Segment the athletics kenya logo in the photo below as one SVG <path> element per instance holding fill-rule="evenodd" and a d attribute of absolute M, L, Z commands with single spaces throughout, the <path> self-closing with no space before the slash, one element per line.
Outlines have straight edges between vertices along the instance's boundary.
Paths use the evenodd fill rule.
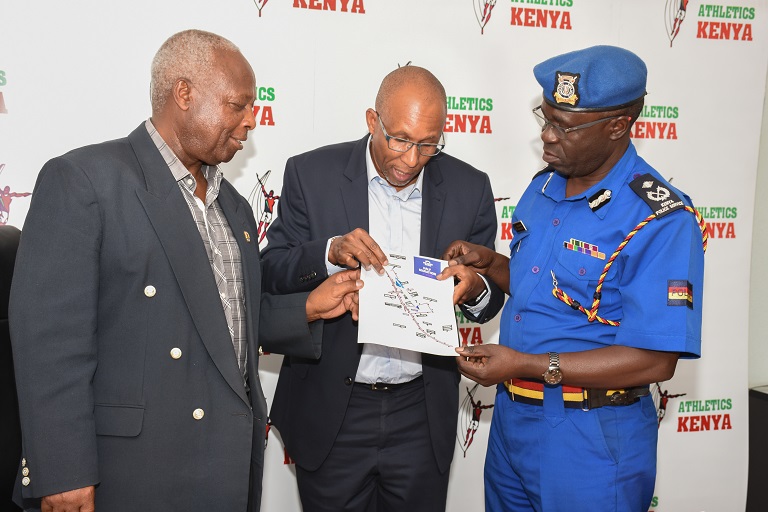
<path fill-rule="evenodd" d="M 481 36 L 484 32 L 484 29 L 491 17 L 492 11 L 496 4 L 497 0 L 472 0 L 475 15 L 477 22 L 481 29 Z"/>
<path fill-rule="evenodd" d="M 262 15 L 262 11 L 265 6 L 268 2 L 270 0 L 253 0 L 253 1 L 255 5 L 258 10 L 259 16 L 260 18 Z"/>
<path fill-rule="evenodd" d="M 671 47 L 680 30 L 686 15 L 689 0 L 666 0 L 665 7 L 665 26 L 667 34 Z"/>

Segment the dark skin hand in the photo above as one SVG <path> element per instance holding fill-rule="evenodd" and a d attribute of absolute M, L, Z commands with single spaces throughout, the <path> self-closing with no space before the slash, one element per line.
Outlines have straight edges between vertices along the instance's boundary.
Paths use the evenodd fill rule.
<path fill-rule="evenodd" d="M 464 265 L 459 265 L 455 264 L 445 268 L 437 277 L 437 280 L 445 280 L 452 277 L 455 281 L 453 300 L 454 304 L 463 304 L 468 301 L 473 300 L 487 287 L 475 270 Z"/>
<path fill-rule="evenodd" d="M 342 267 L 357 268 L 361 266 L 367 270 L 373 267 L 376 272 L 380 275 L 384 273 L 384 267 L 388 264 L 388 260 L 381 248 L 365 230 L 360 228 L 357 228 L 346 235 L 335 238 L 330 245 L 328 256 L 328 260 L 331 264 Z"/>
<path fill-rule="evenodd" d="M 350 311 L 354 320 L 358 320 L 359 297 L 358 290 L 363 287 L 363 282 L 360 278 L 360 269 L 341 271 L 329 277 L 309 294 L 306 305 L 307 321 L 312 322 L 319 319 L 331 319 Z"/>
<path fill-rule="evenodd" d="M 560 354 L 560 366 L 564 376 L 561 384 L 589 388 L 614 389 L 645 385 L 668 380 L 674 375 L 679 353 L 654 351 L 623 346 L 612 346 L 593 350 Z M 457 347 L 457 364 L 461 374 L 485 386 L 491 386 L 513 378 L 540 379 L 549 366 L 549 358 L 547 354 L 528 354 L 497 344 Z"/>
<path fill-rule="evenodd" d="M 465 241 L 458 240 L 451 243 L 444 253 L 441 259 L 448 260 L 450 266 L 442 271 L 441 276 L 452 274 L 451 269 L 456 266 L 470 267 L 471 272 L 481 274 L 495 283 L 504 293 L 509 294 L 509 258 L 495 251 L 484 246 L 470 243 Z M 475 297 L 481 292 L 478 291 Z"/>
<path fill-rule="evenodd" d="M 95 486 L 90 486 L 43 497 L 41 501 L 41 512 L 95 512 Z"/>

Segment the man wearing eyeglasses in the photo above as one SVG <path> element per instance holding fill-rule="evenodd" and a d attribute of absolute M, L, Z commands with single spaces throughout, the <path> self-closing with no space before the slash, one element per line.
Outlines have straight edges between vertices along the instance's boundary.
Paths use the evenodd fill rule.
<path fill-rule="evenodd" d="M 361 140 L 324 147 L 287 160 L 277 219 L 270 228 L 264 258 L 265 283 L 277 294 L 312 289 L 328 275 L 346 268 L 362 266 L 383 272 L 389 252 L 437 257 L 456 239 L 467 239 L 486 247 L 494 247 L 497 223 L 489 177 L 485 174 L 443 152 L 446 98 L 443 86 L 427 69 L 404 65 L 384 77 L 373 108 L 365 112 L 368 133 Z M 459 376 L 454 359 L 369 344 L 357 344 L 357 324 L 348 315 L 324 326 L 323 355 L 319 361 L 285 358 L 270 415 L 295 463 L 303 511 L 430 511 L 445 509 L 449 469 L 455 448 Z M 498 313 L 505 295 L 491 282 L 488 286 L 474 271 L 459 269 L 454 297 L 470 319 L 482 322 Z"/>
<path fill-rule="evenodd" d="M 549 166 L 535 177 L 519 201 L 512 220 L 514 235 L 509 258 L 480 246 L 458 242 L 452 245 L 443 257 L 475 268 L 510 294 L 502 313 L 500 344 L 457 349 L 460 372 L 483 385 L 498 385 L 485 468 L 486 509 L 490 511 L 647 511 L 653 498 L 656 470 L 657 416 L 648 385 L 673 378 L 678 358 L 699 358 L 701 343 L 704 225 L 688 198 L 639 157 L 630 139 L 630 128 L 642 110 L 646 91 L 646 66 L 638 56 L 618 47 L 598 46 L 553 57 L 534 67 L 534 74 L 543 90 L 543 102 L 533 111 L 541 127 L 544 160 Z"/>

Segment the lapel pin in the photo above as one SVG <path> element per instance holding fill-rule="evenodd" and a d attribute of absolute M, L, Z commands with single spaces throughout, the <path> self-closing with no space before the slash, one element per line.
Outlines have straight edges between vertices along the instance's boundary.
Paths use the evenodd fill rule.
<path fill-rule="evenodd" d="M 246 231 L 244 231 L 244 236 L 247 243 L 250 243 L 251 239 L 250 234 Z"/>

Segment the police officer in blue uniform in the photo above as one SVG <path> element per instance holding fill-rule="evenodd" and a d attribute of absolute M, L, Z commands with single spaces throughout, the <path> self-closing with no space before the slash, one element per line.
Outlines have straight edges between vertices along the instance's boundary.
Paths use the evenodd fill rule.
<path fill-rule="evenodd" d="M 518 203 L 512 220 L 514 233 L 509 256 L 457 240 L 443 256 L 454 264 L 469 265 L 492 279 L 509 294 L 501 319 L 500 344 L 459 348 L 458 366 L 464 375 L 484 385 L 499 384 L 485 465 L 486 510 L 493 511 L 647 511 L 653 496 L 656 471 L 657 416 L 648 385 L 672 378 L 679 358 L 699 358 L 701 341 L 703 258 L 706 241 L 704 225 L 688 197 L 675 188 L 638 155 L 630 139 L 631 126 L 641 112 L 646 92 L 646 66 L 639 57 L 621 47 L 597 46 L 550 58 L 536 66 L 533 73 L 543 90 L 543 101 L 533 112 L 541 127 L 545 170 L 536 175 Z"/>

